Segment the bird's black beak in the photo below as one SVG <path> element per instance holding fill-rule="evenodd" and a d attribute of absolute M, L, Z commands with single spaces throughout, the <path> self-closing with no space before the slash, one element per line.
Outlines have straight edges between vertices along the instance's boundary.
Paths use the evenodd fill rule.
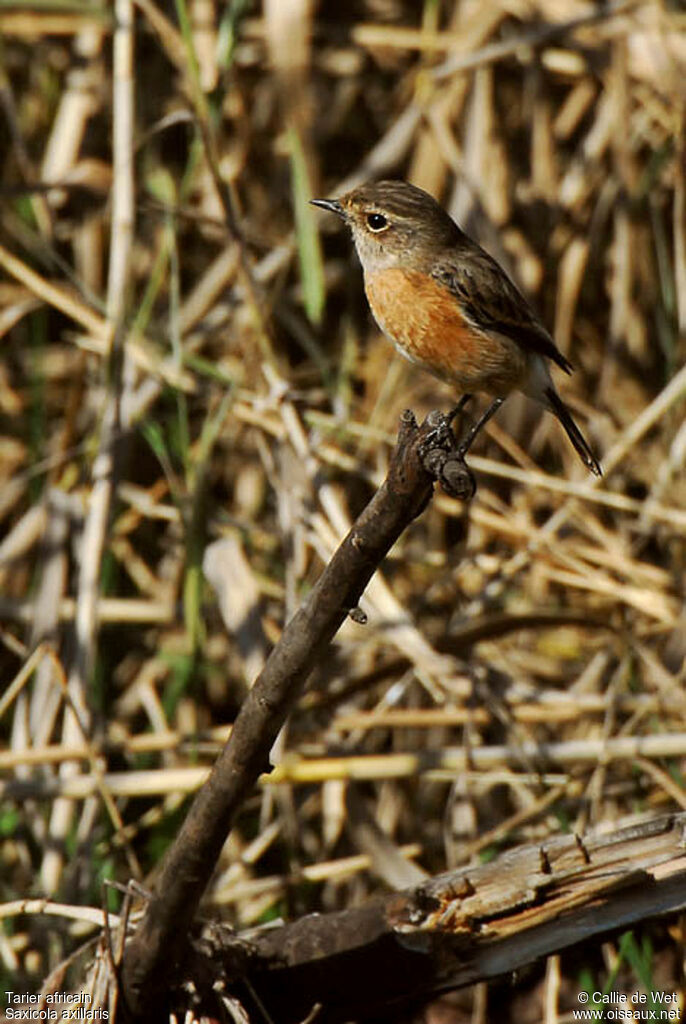
<path fill-rule="evenodd" d="M 322 199 L 311 199 L 310 203 L 321 208 L 334 213 L 345 220 L 345 212 L 341 204 L 338 200 Z"/>

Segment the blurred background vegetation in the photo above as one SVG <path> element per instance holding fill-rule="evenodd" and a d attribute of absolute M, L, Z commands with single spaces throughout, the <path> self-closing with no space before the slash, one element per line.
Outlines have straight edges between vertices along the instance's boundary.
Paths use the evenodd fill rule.
<path fill-rule="evenodd" d="M 684 807 L 685 704 L 686 208 L 685 178 L 686 10 L 676 1 L 598 3 L 579 0 L 360 0 L 350 3 L 236 0 L 118 0 L 108 3 L 3 3 L 0 9 L 0 650 L 1 901 L 42 894 L 73 905 L 100 903 L 103 878 L 148 880 L 280 629 L 382 477 L 400 410 L 448 409 L 455 395 L 396 356 L 370 319 L 348 233 L 307 204 L 373 177 L 404 177 L 434 194 L 525 290 L 577 371 L 561 390 L 604 464 L 599 484 L 587 477 L 555 420 L 513 397 L 481 437 L 470 460 L 480 488 L 469 508 L 440 495 L 400 541 L 365 596 L 368 625 L 347 622 L 273 753 L 282 768 L 252 795 L 227 845 L 207 907 L 238 927 L 356 903 L 380 886 L 410 884 L 420 868 L 431 873 L 563 829 L 613 824 L 629 814 Z M 579 985 L 676 989 L 682 976 L 683 929 L 674 925 L 556 959 L 511 982 L 455 995 L 445 1020 L 558 1020 L 574 1005 Z M 1 970 L 14 984 L 35 985 L 86 932 L 83 922 L 11 914 L 0 936 Z M 649 758 L 614 756 L 615 737 L 666 735 Z M 553 744 L 547 759 L 526 758 L 521 747 L 529 740 Z M 422 770 L 397 756 L 431 751 Z"/>

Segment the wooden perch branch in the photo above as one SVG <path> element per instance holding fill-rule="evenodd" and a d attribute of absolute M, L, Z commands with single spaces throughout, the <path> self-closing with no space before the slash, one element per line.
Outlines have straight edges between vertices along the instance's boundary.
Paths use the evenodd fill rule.
<path fill-rule="evenodd" d="M 498 976 L 578 943 L 659 915 L 682 911 L 686 906 L 686 813 L 645 821 L 625 829 L 585 837 L 564 835 L 508 852 L 490 863 L 442 874 L 413 888 L 344 912 L 310 915 L 284 927 L 261 930 L 245 938 L 208 928 L 191 975 L 223 980 L 223 990 L 241 1001 L 254 1019 L 270 1019 L 285 1024 L 306 1020 L 318 1003 L 317 1024 L 390 1016 L 418 1000 L 425 1001 L 441 992 Z"/>
<path fill-rule="evenodd" d="M 163 1014 L 163 993 L 169 982 L 170 968 L 183 959 L 189 928 L 238 808 L 262 772 L 269 771 L 269 752 L 289 712 L 301 694 L 307 678 L 350 611 L 355 609 L 369 580 L 395 541 L 429 501 L 435 478 L 453 495 L 469 498 L 474 494 L 474 481 L 458 449 L 446 416 L 432 412 L 419 428 L 412 413 L 405 412 L 386 480 L 350 530 L 308 597 L 286 628 L 241 708 L 228 741 L 203 788 L 199 791 L 177 838 L 166 857 L 137 932 L 125 950 L 121 979 L 125 1006 L 133 1018 L 149 1021 Z"/>

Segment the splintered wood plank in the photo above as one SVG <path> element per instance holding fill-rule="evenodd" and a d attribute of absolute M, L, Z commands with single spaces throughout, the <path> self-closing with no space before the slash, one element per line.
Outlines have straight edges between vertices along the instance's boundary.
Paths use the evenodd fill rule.
<path fill-rule="evenodd" d="M 686 814 L 674 814 L 580 837 L 572 833 L 509 851 L 488 864 L 448 872 L 409 889 L 344 912 L 310 915 L 290 925 L 251 933 L 249 937 L 221 936 L 212 961 L 222 960 L 227 980 L 239 977 L 282 1022 L 302 1020 L 318 1002 L 327 1021 L 343 1020 L 412 999 L 426 998 L 511 971 L 576 944 L 663 914 L 681 912 L 686 906 Z"/>

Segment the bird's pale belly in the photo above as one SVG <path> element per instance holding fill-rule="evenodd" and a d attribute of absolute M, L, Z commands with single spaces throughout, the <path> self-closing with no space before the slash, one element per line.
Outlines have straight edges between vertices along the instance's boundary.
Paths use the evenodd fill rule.
<path fill-rule="evenodd" d="M 447 289 L 422 272 L 395 267 L 365 275 L 365 290 L 374 316 L 381 329 L 406 357 L 445 381 L 455 384 L 461 392 L 483 391 L 502 397 L 523 383 L 527 370 L 526 356 L 515 342 L 501 335 L 476 329 L 464 317 L 458 299 Z"/>

